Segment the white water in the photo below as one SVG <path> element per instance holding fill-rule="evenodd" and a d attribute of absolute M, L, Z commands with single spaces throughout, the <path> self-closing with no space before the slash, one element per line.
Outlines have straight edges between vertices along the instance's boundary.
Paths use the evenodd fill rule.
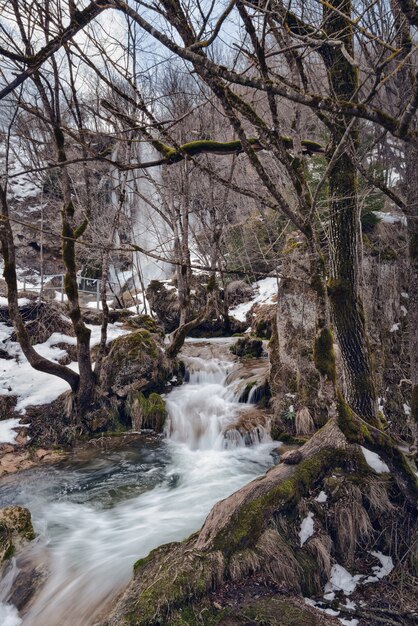
<path fill-rule="evenodd" d="M 48 579 L 28 610 L 18 619 L 16 609 L 9 604 L 11 583 L 17 574 L 15 570 L 0 584 L 0 612 L 1 624 L 11 626 L 85 626 L 93 624 L 114 594 L 130 580 L 133 563 L 157 546 L 175 540 L 181 540 L 200 527 L 214 503 L 230 494 L 267 469 L 272 463 L 271 450 L 276 446 L 269 441 L 252 447 L 244 447 L 239 436 L 232 439 L 236 447 L 226 446 L 222 431 L 235 418 L 239 407 L 234 386 L 225 385 L 229 364 L 215 361 L 202 361 L 189 359 L 190 383 L 176 389 L 167 398 L 169 417 L 167 440 L 145 446 L 137 443 L 126 450 L 99 455 L 86 464 L 26 473 L 18 483 L 0 491 L 0 504 L 21 503 L 31 510 L 38 538 L 17 561 L 17 570 L 25 560 L 37 565 L 42 562 L 49 572 Z"/>

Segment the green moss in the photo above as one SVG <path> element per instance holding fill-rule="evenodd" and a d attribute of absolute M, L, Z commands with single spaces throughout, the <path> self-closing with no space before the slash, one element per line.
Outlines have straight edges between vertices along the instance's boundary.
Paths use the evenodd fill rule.
<path fill-rule="evenodd" d="M 333 336 L 332 331 L 328 328 L 323 328 L 316 338 L 314 348 L 314 362 L 318 371 L 329 380 L 335 383 L 336 377 L 335 354 L 333 344 Z"/>
<path fill-rule="evenodd" d="M 317 294 L 321 298 L 325 296 L 325 284 L 322 276 L 318 273 L 315 273 L 317 274 L 314 274 L 311 280 L 310 284 L 312 288 Z"/>
<path fill-rule="evenodd" d="M 293 476 L 279 485 L 275 486 L 266 493 L 241 506 L 233 516 L 227 528 L 217 535 L 214 546 L 228 556 L 237 551 L 253 546 L 264 529 L 266 519 L 270 517 L 273 511 L 280 507 L 283 511 L 293 507 L 327 471 L 344 460 L 344 454 L 341 450 L 325 449 L 312 457 L 302 462 L 297 467 Z"/>
<path fill-rule="evenodd" d="M 83 235 L 87 228 L 89 223 L 89 219 L 85 218 L 74 231 L 74 238 L 77 239 Z"/>
<path fill-rule="evenodd" d="M 153 429 L 157 432 L 161 432 L 163 428 L 167 415 L 166 407 L 164 398 L 159 393 L 152 393 L 147 397 L 141 392 L 130 392 L 125 403 L 125 411 L 131 418 L 133 423 L 137 424 L 141 428 Z"/>

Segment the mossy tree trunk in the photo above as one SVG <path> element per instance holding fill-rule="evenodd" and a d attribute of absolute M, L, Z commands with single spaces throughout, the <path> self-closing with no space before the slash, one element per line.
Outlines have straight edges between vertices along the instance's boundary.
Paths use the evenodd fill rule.
<path fill-rule="evenodd" d="M 77 341 L 77 358 L 79 369 L 79 384 L 74 396 L 74 416 L 76 420 L 83 417 L 92 400 L 96 383 L 91 361 L 90 348 L 90 340 L 91 332 L 84 323 L 81 313 L 77 279 L 76 246 L 77 239 L 82 236 L 88 224 L 87 218 L 80 224 L 76 225 L 75 210 L 71 196 L 71 185 L 69 175 L 66 168 L 61 167 L 61 184 L 64 202 L 62 210 L 62 255 L 66 270 L 64 281 L 65 293 L 68 299 L 69 315 L 72 322 Z M 58 156 L 58 162 L 63 163 L 67 161 L 64 136 L 61 128 L 55 127 L 54 132 Z"/>
<path fill-rule="evenodd" d="M 329 175 L 330 191 L 330 273 L 329 290 L 332 306 L 333 319 L 342 356 L 345 373 L 345 394 L 351 407 L 364 419 L 377 426 L 377 394 L 369 351 L 363 305 L 360 288 L 359 273 L 360 220 L 357 193 L 357 171 L 348 153 L 344 152 L 337 159 Z M 358 71 L 339 47 L 328 47 L 324 54 L 331 91 L 336 99 L 346 101 L 357 101 Z M 329 37 L 342 41 L 348 54 L 353 54 L 353 28 L 350 22 L 352 7 L 351 0 L 333 0 L 328 4 L 337 8 L 338 12 L 329 7 L 324 8 L 325 29 Z M 342 115 L 335 115 L 331 140 L 331 155 L 337 149 L 346 132 L 351 133 L 351 149 L 356 150 L 358 142 L 358 130 L 354 127 L 349 129 L 350 119 Z"/>

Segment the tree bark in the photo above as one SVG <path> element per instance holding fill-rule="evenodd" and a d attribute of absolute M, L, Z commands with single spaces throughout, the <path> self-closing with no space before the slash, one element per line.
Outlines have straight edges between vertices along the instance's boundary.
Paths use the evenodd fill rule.
<path fill-rule="evenodd" d="M 331 277 L 329 283 L 329 289 L 336 332 L 341 351 L 345 373 L 346 395 L 350 405 L 361 417 L 378 427 L 377 408 L 377 395 L 367 338 L 364 311 L 359 282 L 360 226 L 359 206 L 357 199 L 357 171 L 348 153 L 342 153 L 336 161 L 329 176 L 331 200 L 330 231 L 330 265 Z M 326 63 L 331 90 L 337 99 L 357 102 L 358 79 L 357 70 L 347 59 L 340 48 L 328 48 L 323 55 Z M 351 16 L 352 5 L 350 0 L 332 0 L 329 4 L 338 9 L 338 13 L 329 8 L 324 8 L 325 28 L 328 35 L 342 40 L 349 54 L 353 54 L 353 28 L 349 20 Z M 340 143 L 350 123 L 350 119 L 341 114 L 334 116 L 331 152 L 335 151 Z M 356 150 L 358 142 L 358 130 L 354 127 L 351 132 L 352 142 L 352 149 Z"/>

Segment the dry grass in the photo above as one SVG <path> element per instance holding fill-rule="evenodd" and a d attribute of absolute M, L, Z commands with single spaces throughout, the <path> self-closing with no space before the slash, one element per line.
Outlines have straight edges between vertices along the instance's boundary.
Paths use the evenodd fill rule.
<path fill-rule="evenodd" d="M 349 483 L 344 484 L 345 496 L 338 499 L 333 508 L 333 518 L 335 529 L 337 546 L 340 552 L 345 558 L 345 562 L 348 566 L 353 562 L 356 548 L 358 544 L 364 544 L 371 536 L 373 529 L 369 516 L 363 504 L 361 491 L 358 487 Z"/>
<path fill-rule="evenodd" d="M 314 432 L 315 428 L 314 422 L 308 408 L 306 406 L 302 406 L 297 410 L 295 418 L 295 429 L 297 435 L 306 435 Z"/>

